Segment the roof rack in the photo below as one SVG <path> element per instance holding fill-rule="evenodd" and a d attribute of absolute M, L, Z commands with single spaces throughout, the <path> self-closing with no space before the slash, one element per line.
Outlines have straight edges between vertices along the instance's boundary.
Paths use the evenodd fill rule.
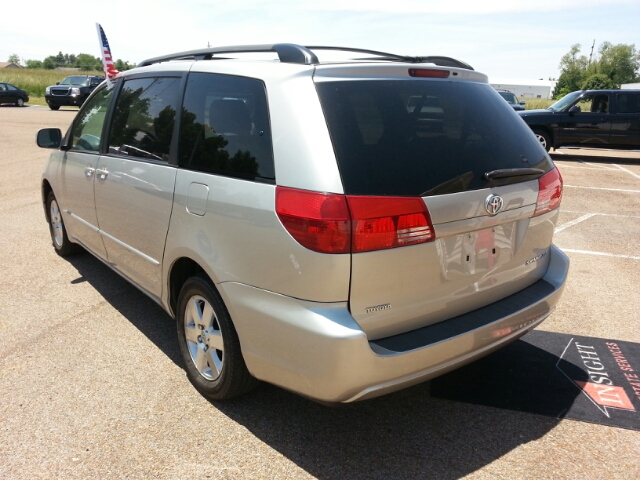
<path fill-rule="evenodd" d="M 372 50 L 344 47 L 320 46 L 307 46 L 306 48 L 310 50 L 324 50 L 341 51 L 367 54 L 377 56 L 377 60 L 381 60 L 395 62 L 418 63 L 431 63 L 440 66 L 446 66 L 474 70 L 469 64 L 453 58 L 444 56 L 407 56 Z M 358 58 L 357 60 L 369 60 L 369 58 Z"/>
<path fill-rule="evenodd" d="M 138 67 L 146 66 L 158 63 L 174 60 L 209 60 L 214 59 L 214 55 L 233 53 L 246 53 L 275 52 L 282 63 L 295 63 L 308 65 L 320 63 L 317 56 L 307 48 L 299 45 L 282 43 L 282 44 L 238 46 L 219 47 L 187 51 L 148 59 L 138 64 Z"/>
<path fill-rule="evenodd" d="M 308 65 L 319 64 L 320 62 L 312 50 L 324 50 L 360 53 L 375 56 L 377 60 L 395 62 L 418 63 L 432 63 L 439 66 L 446 66 L 474 70 L 469 64 L 449 57 L 439 56 L 406 56 L 371 50 L 346 47 L 324 46 L 304 46 L 286 43 L 273 44 L 219 47 L 187 51 L 148 59 L 141 62 L 136 66 L 141 67 L 173 60 L 199 60 L 224 59 L 215 55 L 239 53 L 275 52 L 282 63 L 294 63 Z M 371 60 L 368 58 L 358 58 L 354 60 Z"/>

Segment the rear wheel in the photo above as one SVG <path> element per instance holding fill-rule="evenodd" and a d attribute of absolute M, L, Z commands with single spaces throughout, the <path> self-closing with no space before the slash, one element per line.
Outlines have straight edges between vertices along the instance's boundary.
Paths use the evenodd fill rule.
<path fill-rule="evenodd" d="M 52 110 L 59 110 L 60 106 L 59 105 L 55 105 L 49 104 L 49 108 Z"/>
<path fill-rule="evenodd" d="M 177 329 L 179 348 L 184 361 L 187 375 L 192 384 L 204 395 L 215 400 L 226 400 L 247 392 L 257 385 L 257 380 L 250 375 L 243 359 L 237 334 L 230 317 L 219 294 L 205 275 L 197 275 L 186 281 L 179 295 L 177 309 Z"/>
<path fill-rule="evenodd" d="M 49 192 L 47 199 L 47 210 L 51 237 L 54 248 L 57 254 L 64 257 L 78 253 L 82 250 L 80 246 L 71 242 L 68 238 L 65 226 L 62 218 L 62 214 L 53 192 Z"/>
<path fill-rule="evenodd" d="M 549 152 L 551 147 L 551 140 L 549 135 L 546 131 L 539 129 L 534 129 L 533 132 L 540 143 L 547 152 Z"/>

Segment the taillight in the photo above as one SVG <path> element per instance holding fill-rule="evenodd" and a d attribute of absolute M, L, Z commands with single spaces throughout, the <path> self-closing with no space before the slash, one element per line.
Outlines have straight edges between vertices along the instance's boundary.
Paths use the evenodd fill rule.
<path fill-rule="evenodd" d="M 302 245 L 314 251 L 325 253 L 354 253 L 393 248 L 427 242 L 435 239 L 434 229 L 426 206 L 421 197 L 389 197 L 349 196 L 298 190 L 285 187 L 276 187 L 276 213 L 289 233 Z"/>
<path fill-rule="evenodd" d="M 300 244 L 313 251 L 337 254 L 350 252 L 351 235 L 350 228 L 350 218 L 345 196 L 337 194 L 329 194 L 293 189 L 285 187 L 276 187 L 276 213 L 287 230 Z"/>
<path fill-rule="evenodd" d="M 449 70 L 432 69 L 424 68 L 411 68 L 408 72 L 410 76 L 414 77 L 427 78 L 448 78 L 450 74 Z"/>
<path fill-rule="evenodd" d="M 563 186 L 562 178 L 558 169 L 554 167 L 555 168 L 538 179 L 539 187 L 539 191 L 537 199 L 536 209 L 533 216 L 538 216 L 553 210 L 559 207 L 561 202 Z"/>
<path fill-rule="evenodd" d="M 435 235 L 428 211 L 424 202 L 421 197 L 384 197 L 362 196 L 347 196 L 347 201 L 351 212 L 352 230 L 352 249 L 354 253 L 398 247 L 422 243 L 434 240 Z"/>

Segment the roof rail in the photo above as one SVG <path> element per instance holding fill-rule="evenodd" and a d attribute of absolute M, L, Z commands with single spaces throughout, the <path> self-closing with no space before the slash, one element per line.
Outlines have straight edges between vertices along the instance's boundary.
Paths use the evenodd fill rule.
<path fill-rule="evenodd" d="M 461 68 L 469 70 L 475 70 L 469 64 L 450 57 L 440 56 L 407 56 L 372 50 L 344 47 L 318 46 L 307 46 L 306 48 L 310 50 L 328 50 L 361 53 L 373 55 L 379 57 L 378 60 L 413 63 L 432 63 L 439 66 L 445 66 Z M 358 60 L 368 60 L 365 58 L 359 58 Z"/>
<path fill-rule="evenodd" d="M 295 63 L 308 65 L 320 63 L 317 56 L 307 48 L 299 45 L 294 44 L 280 43 L 282 44 L 237 46 L 219 47 L 186 51 L 168 55 L 151 58 L 141 62 L 136 66 L 140 67 L 173 60 L 206 60 L 213 59 L 215 55 L 233 53 L 246 53 L 275 52 L 282 63 Z"/>
<path fill-rule="evenodd" d="M 359 53 L 376 56 L 378 60 L 396 62 L 419 63 L 431 63 L 441 66 L 446 66 L 474 70 L 469 64 L 449 57 L 439 56 L 407 56 L 371 50 L 346 47 L 324 46 L 304 46 L 286 43 L 273 44 L 219 47 L 186 51 L 152 58 L 140 62 L 137 66 L 141 67 L 173 60 L 202 60 L 221 59 L 225 57 L 216 57 L 216 55 L 239 53 L 275 52 L 282 63 L 294 63 L 308 65 L 319 64 L 320 62 L 312 50 L 326 50 Z M 367 58 L 358 58 L 354 60 L 370 60 Z"/>

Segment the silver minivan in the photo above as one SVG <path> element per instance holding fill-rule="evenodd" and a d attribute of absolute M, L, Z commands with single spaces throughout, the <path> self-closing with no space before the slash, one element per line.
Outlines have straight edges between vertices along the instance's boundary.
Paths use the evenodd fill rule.
<path fill-rule="evenodd" d="M 54 128 L 38 132 L 38 145 L 54 149 L 42 177 L 42 196 L 54 248 L 62 257 L 86 249 L 161 305 L 177 322 L 177 337 L 188 378 L 201 393 L 213 399 L 227 399 L 251 390 L 261 379 L 323 403 L 351 402 L 371 398 L 433 378 L 496 350 L 533 329 L 552 313 L 566 281 L 569 259 L 551 243 L 562 194 L 561 175 L 524 122 L 487 82 L 487 78 L 465 63 L 444 57 L 409 57 L 356 49 L 279 44 L 260 46 L 213 48 L 153 58 L 99 86 L 84 104 L 66 134 Z M 343 59 L 329 59 L 339 49 Z"/>

